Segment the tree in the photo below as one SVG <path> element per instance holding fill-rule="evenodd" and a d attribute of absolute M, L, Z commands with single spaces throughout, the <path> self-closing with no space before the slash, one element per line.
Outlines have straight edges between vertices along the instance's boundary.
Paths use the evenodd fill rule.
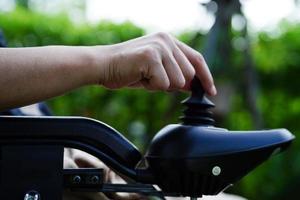
<path fill-rule="evenodd" d="M 29 0 L 15 0 L 17 5 L 26 9 L 29 9 Z"/>

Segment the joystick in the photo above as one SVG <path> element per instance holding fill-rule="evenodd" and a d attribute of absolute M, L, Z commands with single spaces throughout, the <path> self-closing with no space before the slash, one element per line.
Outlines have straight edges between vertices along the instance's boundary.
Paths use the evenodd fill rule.
<path fill-rule="evenodd" d="M 214 121 L 212 112 L 208 110 L 214 107 L 215 105 L 208 99 L 205 96 L 204 90 L 198 78 L 194 78 L 191 85 L 191 89 L 192 93 L 191 96 L 182 102 L 187 108 L 184 111 L 184 116 L 180 118 L 182 119 L 184 125 L 213 125 L 215 121 Z"/>
<path fill-rule="evenodd" d="M 209 109 L 215 106 L 211 101 L 206 98 L 199 79 L 194 78 L 191 87 L 192 93 L 190 97 L 182 102 L 187 107 L 184 111 L 184 115 L 181 119 L 183 123 L 168 125 L 159 131 L 153 139 L 145 157 L 149 165 L 149 169 L 152 173 L 158 186 L 166 193 L 175 196 L 188 196 L 195 200 L 203 195 L 215 195 L 224 190 L 241 178 L 271 156 L 275 152 L 279 152 L 283 150 L 290 144 L 294 137 L 287 129 L 280 129 L 257 131 L 230 131 L 226 129 L 214 127 L 213 113 Z"/>

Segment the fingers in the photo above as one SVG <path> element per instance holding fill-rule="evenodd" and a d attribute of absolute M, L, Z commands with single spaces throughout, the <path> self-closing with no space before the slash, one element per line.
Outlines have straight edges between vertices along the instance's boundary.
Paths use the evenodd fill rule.
<path fill-rule="evenodd" d="M 145 88 L 149 89 L 150 90 L 170 90 L 183 89 L 186 84 L 186 78 L 182 70 L 174 56 L 166 51 L 164 51 L 163 58 L 161 58 L 153 62 L 148 67 L 151 69 L 147 70 L 149 74 L 145 73 L 144 78 L 141 82 Z M 135 87 L 138 84 L 134 84 Z M 158 62 L 157 63 L 158 60 L 162 60 Z"/>
<path fill-rule="evenodd" d="M 173 55 L 169 53 L 167 53 L 167 54 L 163 59 L 163 63 L 164 67 L 169 79 L 170 83 L 169 90 L 178 89 L 180 89 L 184 87 L 186 82 L 185 78 L 181 69 Z"/>
<path fill-rule="evenodd" d="M 176 48 L 173 54 L 177 62 L 180 67 L 184 77 L 185 77 L 185 84 L 183 88 L 185 90 L 189 90 L 191 82 L 195 75 L 195 70 L 191 63 L 189 61 L 180 49 L 176 46 Z"/>
<path fill-rule="evenodd" d="M 161 66 L 156 68 L 153 66 L 155 73 L 153 73 L 153 83 L 152 86 L 157 89 L 165 89 L 166 83 L 163 88 L 162 86 L 158 87 L 162 82 L 162 77 L 168 76 L 169 90 L 184 89 L 189 89 L 191 82 L 195 75 L 199 78 L 206 92 L 210 95 L 216 95 L 216 89 L 214 85 L 213 79 L 208 67 L 202 55 L 170 35 L 165 33 L 158 33 L 154 35 L 155 42 L 156 41 L 153 45 L 159 48 L 158 54 L 161 56 L 163 69 Z M 161 77 L 156 77 L 160 75 L 159 73 L 163 73 Z M 154 80 L 155 78 L 158 80 Z"/>
<path fill-rule="evenodd" d="M 142 81 L 143 85 L 148 89 L 161 90 L 171 90 L 186 89 L 189 84 L 195 75 L 195 71 L 193 67 L 184 54 L 177 46 L 173 40 L 172 37 L 166 34 L 159 33 L 155 38 L 155 42 L 152 43 L 152 47 L 150 44 L 148 49 L 144 50 L 142 53 L 143 57 L 151 64 L 145 68 L 143 73 L 148 79 Z M 135 83 L 131 86 L 136 86 L 139 85 Z"/>
<path fill-rule="evenodd" d="M 162 90 L 164 91 L 169 89 L 170 85 L 169 77 L 168 76 L 163 66 L 162 62 L 160 58 L 156 58 L 157 56 L 158 55 L 153 55 L 150 61 L 148 61 L 148 65 L 143 68 L 142 67 L 141 75 L 142 77 L 140 82 L 146 89 L 151 90 Z"/>
<path fill-rule="evenodd" d="M 163 55 L 163 63 L 169 78 L 170 82 L 170 90 L 179 89 L 188 89 L 188 87 L 195 74 L 195 70 L 182 51 L 179 49 L 174 40 L 174 37 L 166 33 L 157 33 L 156 36 L 157 36 L 157 40 L 161 42 L 162 51 L 161 52 Z"/>
<path fill-rule="evenodd" d="M 195 75 L 199 78 L 206 92 L 210 95 L 215 95 L 216 93 L 212 77 L 206 63 L 201 54 L 186 45 L 167 33 L 158 33 L 148 36 L 146 36 L 117 45 L 112 54 L 114 58 L 113 60 L 117 60 L 114 65 L 109 65 L 118 70 L 115 70 L 106 70 L 110 81 L 107 81 L 111 83 L 102 84 L 109 87 L 113 85 L 118 88 L 123 86 L 136 87 L 142 86 L 150 90 L 176 90 L 189 89 L 191 82 Z M 115 84 L 116 81 L 119 84 Z"/>
<path fill-rule="evenodd" d="M 177 40 L 176 39 L 176 43 L 177 45 L 185 55 L 186 57 L 194 67 L 196 72 L 196 75 L 200 80 L 206 92 L 210 95 L 216 95 L 217 92 L 214 84 L 212 76 L 208 67 L 205 61 L 205 60 L 201 54 L 185 44 Z"/>

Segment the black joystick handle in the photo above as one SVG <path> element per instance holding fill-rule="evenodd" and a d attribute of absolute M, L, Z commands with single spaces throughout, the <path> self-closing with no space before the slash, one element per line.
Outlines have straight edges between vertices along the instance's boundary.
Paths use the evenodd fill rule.
<path fill-rule="evenodd" d="M 207 125 L 209 126 L 214 124 L 213 113 L 208 110 L 214 107 L 214 105 L 210 100 L 205 97 L 205 93 L 200 81 L 197 77 L 195 77 L 192 82 L 191 87 L 191 96 L 183 101 L 182 104 L 183 104 L 187 107 L 184 111 L 184 115 L 180 118 L 183 122 L 184 125 L 192 125 L 197 126 L 201 125 L 203 126 Z"/>
<path fill-rule="evenodd" d="M 192 95 L 195 95 L 199 97 L 200 98 L 202 98 L 204 96 L 205 92 L 202 85 L 200 80 L 196 77 L 194 77 L 193 81 L 192 79 L 191 87 Z"/>

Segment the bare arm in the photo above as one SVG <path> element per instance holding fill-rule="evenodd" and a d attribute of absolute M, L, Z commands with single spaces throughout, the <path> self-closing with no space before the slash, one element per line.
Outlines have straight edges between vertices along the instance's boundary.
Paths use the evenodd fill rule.
<path fill-rule="evenodd" d="M 75 88 L 90 84 L 97 82 L 95 72 L 96 68 L 92 64 L 93 57 L 91 48 L 86 47 L 47 46 L 49 47 L 19 48 L 0 48 L 0 110 L 3 109 L 29 104 L 60 95 Z"/>
<path fill-rule="evenodd" d="M 216 93 L 212 77 L 203 57 L 197 52 L 174 38 L 168 34 L 162 33 L 158 33 L 128 41 L 120 44 L 104 46 L 84 47 L 53 46 L 25 48 L 0 48 L 0 110 L 30 104 L 63 94 L 73 89 L 81 87 L 86 85 L 99 84 L 112 89 L 124 87 L 142 87 L 152 90 L 173 90 L 188 89 L 191 81 L 195 75 L 199 77 L 206 91 L 211 95 L 215 95 Z"/>

